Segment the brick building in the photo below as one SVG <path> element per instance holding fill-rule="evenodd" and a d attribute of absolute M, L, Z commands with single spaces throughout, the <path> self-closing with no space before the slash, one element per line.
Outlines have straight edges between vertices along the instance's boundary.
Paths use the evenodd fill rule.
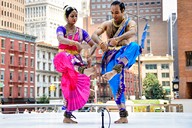
<path fill-rule="evenodd" d="M 178 4 L 177 2 L 178 8 L 178 49 L 179 75 L 179 92 L 180 98 L 184 98 L 191 99 L 192 97 L 192 41 L 191 43 L 192 37 L 192 23 L 191 25 L 192 17 L 192 12 L 191 14 L 192 8 L 192 4 L 190 1 L 186 0 L 178 0 Z"/>
<path fill-rule="evenodd" d="M 0 62 L 0 72 L 1 76 L 0 78 L 0 82 L 4 84 L 3 91 L 2 99 L 2 103 L 8 104 L 17 103 L 34 103 L 35 101 L 35 70 L 35 45 L 34 40 L 35 42 L 36 37 L 19 33 L 11 31 L 5 30 L 1 30 L 0 28 L 0 49 L 1 53 Z"/>

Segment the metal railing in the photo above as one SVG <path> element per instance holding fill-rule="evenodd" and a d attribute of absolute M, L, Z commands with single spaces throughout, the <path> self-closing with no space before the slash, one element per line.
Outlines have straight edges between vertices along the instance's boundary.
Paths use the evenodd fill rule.
<path fill-rule="evenodd" d="M 131 112 L 134 112 L 134 108 L 137 107 L 143 107 L 141 108 L 145 111 L 143 112 L 151 112 L 151 108 L 158 108 L 158 112 L 183 112 L 183 105 L 181 104 L 133 104 L 129 105 L 126 105 L 126 107 L 130 107 L 131 108 Z M 15 109 L 15 110 L 11 112 L 17 113 L 24 112 L 21 110 L 30 108 L 33 109 L 42 108 L 49 109 L 47 108 L 52 108 L 53 111 L 56 111 L 60 109 L 63 105 L 64 104 L 11 104 L 7 105 L 0 105 L 0 113 L 6 113 L 1 109 Z M 106 108 L 110 111 L 118 111 L 117 105 L 115 104 L 102 104 L 88 103 L 83 107 L 89 107 L 94 108 L 92 107 L 102 108 Z"/>

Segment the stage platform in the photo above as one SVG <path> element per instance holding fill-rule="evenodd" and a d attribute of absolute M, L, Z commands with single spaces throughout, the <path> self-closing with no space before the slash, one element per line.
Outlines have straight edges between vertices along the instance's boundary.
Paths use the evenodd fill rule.
<path fill-rule="evenodd" d="M 102 120 L 101 111 L 100 113 L 96 112 L 74 112 L 74 114 L 77 118 L 78 124 L 64 124 L 62 123 L 63 119 L 63 113 L 43 113 L 23 114 L 0 114 L 0 127 L 3 128 L 102 128 Z M 129 113 L 129 119 L 128 117 L 129 123 L 127 124 L 114 124 L 114 120 L 118 119 L 118 112 L 110 112 L 111 120 L 110 128 L 163 128 L 191 128 L 192 126 L 192 113 L 177 113 L 165 112 L 159 113 L 161 112 L 135 113 Z M 110 123 L 109 117 L 107 112 L 105 110 L 104 115 L 104 128 L 109 128 L 109 121 Z"/>

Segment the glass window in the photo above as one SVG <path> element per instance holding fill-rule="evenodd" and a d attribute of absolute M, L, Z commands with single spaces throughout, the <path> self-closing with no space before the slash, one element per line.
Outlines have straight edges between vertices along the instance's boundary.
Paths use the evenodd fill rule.
<path fill-rule="evenodd" d="M 161 64 L 161 69 L 169 69 L 169 64 Z"/>
<path fill-rule="evenodd" d="M 149 70 L 157 69 L 157 65 L 155 64 L 146 64 L 145 67 L 148 71 Z"/>
<path fill-rule="evenodd" d="M 186 56 L 186 66 L 192 66 L 192 51 L 187 51 L 185 52 Z"/>
<path fill-rule="evenodd" d="M 1 54 L 1 64 L 5 64 L 5 54 Z"/>
<path fill-rule="evenodd" d="M 34 74 L 32 72 L 30 75 L 30 82 L 33 83 L 34 81 Z"/>
<path fill-rule="evenodd" d="M 5 39 L 1 39 L 1 48 L 5 48 Z"/>
<path fill-rule="evenodd" d="M 22 51 L 22 43 L 19 43 L 19 51 Z"/>
<path fill-rule="evenodd" d="M 34 96 L 34 87 L 30 87 L 30 98 L 33 98 Z"/>
<path fill-rule="evenodd" d="M 162 81 L 162 86 L 170 86 L 170 82 L 168 81 Z"/>
<path fill-rule="evenodd" d="M 28 74 L 29 73 L 25 72 L 25 77 L 24 75 L 25 81 L 26 82 L 28 82 Z"/>
<path fill-rule="evenodd" d="M 12 81 L 14 76 L 14 72 L 12 71 L 10 71 L 10 81 Z"/>
<path fill-rule="evenodd" d="M 13 65 L 14 63 L 14 56 L 11 55 L 10 58 L 10 64 Z"/>
<path fill-rule="evenodd" d="M 22 91 L 22 87 L 18 87 L 18 95 L 20 98 Z"/>
<path fill-rule="evenodd" d="M 2 70 L 0 72 L 1 77 L 0 78 L 1 81 L 4 81 L 5 72 L 6 71 Z"/>
<path fill-rule="evenodd" d="M 9 96 L 13 96 L 13 87 L 11 85 L 9 88 Z"/>
<path fill-rule="evenodd" d="M 24 87 L 24 97 L 28 97 L 28 87 Z"/>
<path fill-rule="evenodd" d="M 169 73 L 162 73 L 162 78 L 169 78 Z"/>
<path fill-rule="evenodd" d="M 11 40 L 10 45 L 10 49 L 14 49 L 14 42 L 15 41 Z"/>

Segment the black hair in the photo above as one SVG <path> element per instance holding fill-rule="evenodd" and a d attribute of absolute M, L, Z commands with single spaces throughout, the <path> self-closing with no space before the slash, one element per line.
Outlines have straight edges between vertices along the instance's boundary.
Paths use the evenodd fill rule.
<path fill-rule="evenodd" d="M 65 10 L 65 15 L 67 19 L 69 15 L 74 10 L 78 13 L 77 9 L 73 7 L 67 5 L 62 9 Z M 65 9 L 66 9 L 66 10 Z"/>
<path fill-rule="evenodd" d="M 122 2 L 115 0 L 117 1 L 112 2 L 111 5 L 111 6 L 114 5 L 119 5 L 121 11 L 122 13 L 125 9 L 125 4 Z"/>

